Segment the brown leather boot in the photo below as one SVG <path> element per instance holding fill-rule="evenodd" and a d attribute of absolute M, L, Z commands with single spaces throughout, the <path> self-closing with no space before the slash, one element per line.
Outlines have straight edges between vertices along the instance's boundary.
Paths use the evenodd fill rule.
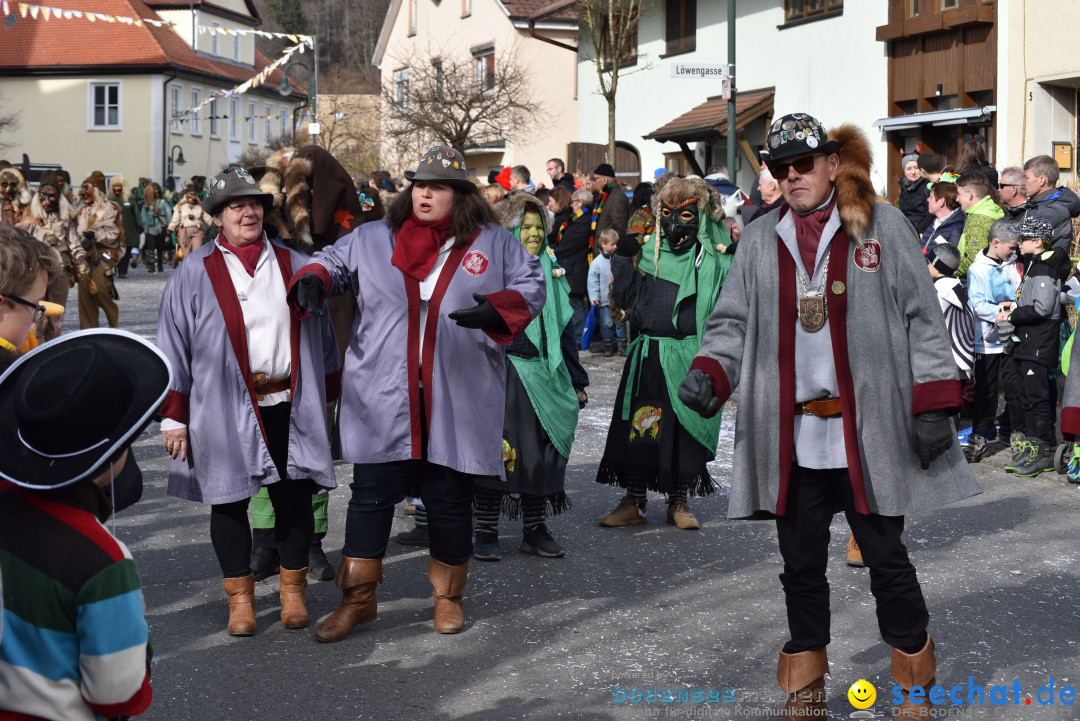
<path fill-rule="evenodd" d="M 285 627 L 291 629 L 303 628 L 309 625 L 309 614 L 306 607 L 305 599 L 308 568 L 290 570 L 280 567 L 280 586 L 281 620 Z"/>
<path fill-rule="evenodd" d="M 619 527 L 646 523 L 647 519 L 644 514 L 644 508 L 638 506 L 636 501 L 631 495 L 627 494 L 620 501 L 614 510 L 601 518 L 598 524 L 608 527 Z"/>
<path fill-rule="evenodd" d="M 467 580 L 468 562 L 458 566 L 450 566 L 432 558 L 429 567 L 429 579 L 434 589 L 433 593 L 435 608 L 434 626 L 439 633 L 450 634 L 459 632 L 464 624 L 461 594 Z"/>
<path fill-rule="evenodd" d="M 792 654 L 785 653 L 781 650 L 778 663 L 777 680 L 788 696 L 784 711 L 779 718 L 828 718 L 824 676 L 828 671 L 827 650 L 823 647 L 818 649 Z"/>
<path fill-rule="evenodd" d="M 670 525 L 674 525 L 678 528 L 684 530 L 695 530 L 700 529 L 700 524 L 689 508 L 686 502 L 682 501 L 678 501 L 667 506 L 666 522 Z"/>
<path fill-rule="evenodd" d="M 322 642 L 336 642 L 344 639 L 355 625 L 368 623 L 374 620 L 377 614 L 377 605 L 375 593 L 376 584 L 382 582 L 382 559 L 372 559 L 343 556 L 337 573 L 336 585 L 343 590 L 341 605 L 316 628 L 316 639 Z"/>
<path fill-rule="evenodd" d="M 861 551 L 855 539 L 853 534 L 849 534 L 849 541 L 846 562 L 849 566 L 860 568 L 867 567 L 862 556 Z"/>
<path fill-rule="evenodd" d="M 254 575 L 249 575 L 238 578 L 225 578 L 223 582 L 225 590 L 228 596 L 229 607 L 228 634 L 236 636 L 253 636 L 257 629 L 254 608 Z"/>
<path fill-rule="evenodd" d="M 917 704 L 912 702 L 908 693 L 915 685 L 927 690 L 936 684 L 936 660 L 934 652 L 935 645 L 927 633 L 927 639 L 923 649 L 914 654 L 909 654 L 893 647 L 891 671 L 893 678 L 904 690 L 904 700 L 893 717 L 906 718 L 928 718 L 930 705 L 924 700 Z"/>

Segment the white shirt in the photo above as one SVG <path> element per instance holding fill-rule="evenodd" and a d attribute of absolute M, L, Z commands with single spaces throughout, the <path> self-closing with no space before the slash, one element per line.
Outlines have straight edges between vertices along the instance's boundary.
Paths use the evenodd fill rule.
<path fill-rule="evenodd" d="M 440 248 L 437 260 L 431 271 L 419 285 L 420 300 L 419 349 L 419 357 L 423 359 L 423 345 L 427 320 L 428 306 L 448 257 L 454 243 L 454 239 L 451 235 Z"/>
<path fill-rule="evenodd" d="M 253 277 L 249 274 L 240 259 L 216 240 L 215 244 L 222 253 L 241 307 L 247 338 L 249 367 L 251 374 L 264 373 L 269 380 L 289 379 L 291 375 L 291 320 L 287 302 L 284 281 L 271 245 L 264 235 L 262 240 L 263 246 Z M 266 395 L 257 403 L 260 407 L 290 401 L 290 390 Z M 161 431 L 186 428 L 186 424 L 164 417 L 161 422 Z"/>

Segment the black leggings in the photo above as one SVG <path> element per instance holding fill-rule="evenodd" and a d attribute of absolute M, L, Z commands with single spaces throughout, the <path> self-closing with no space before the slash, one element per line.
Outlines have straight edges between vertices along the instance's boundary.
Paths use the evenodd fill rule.
<path fill-rule="evenodd" d="M 309 550 L 314 536 L 314 519 L 311 503 L 313 484 L 309 479 L 291 479 L 286 477 L 290 407 L 289 402 L 260 408 L 271 456 L 282 480 L 268 485 L 267 490 L 275 511 L 274 535 L 282 567 L 288 570 L 299 570 L 307 567 Z M 212 543 L 225 578 L 236 578 L 250 575 L 251 531 L 247 513 L 250 498 L 229 503 L 212 505 L 210 530 Z"/>
<path fill-rule="evenodd" d="M 473 475 L 420 460 L 407 460 L 373 464 L 355 464 L 351 498 L 348 511 L 343 555 L 356 558 L 384 558 L 391 527 L 395 504 L 403 500 L 408 489 L 418 486 L 428 517 L 430 556 L 450 566 L 462 565 L 472 557 L 472 527 Z"/>

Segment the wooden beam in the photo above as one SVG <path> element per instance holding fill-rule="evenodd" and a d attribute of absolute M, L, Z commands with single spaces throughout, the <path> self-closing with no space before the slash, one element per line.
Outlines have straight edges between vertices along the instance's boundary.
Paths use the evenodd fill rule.
<path fill-rule="evenodd" d="M 686 160 L 695 174 L 701 177 L 705 175 L 698 163 L 694 154 L 689 148 L 688 144 L 684 141 L 677 141 L 680 147 Z"/>
<path fill-rule="evenodd" d="M 762 169 L 758 160 L 757 155 L 744 137 L 739 137 L 738 140 L 740 146 L 751 165 L 754 171 L 755 176 L 759 174 Z"/>

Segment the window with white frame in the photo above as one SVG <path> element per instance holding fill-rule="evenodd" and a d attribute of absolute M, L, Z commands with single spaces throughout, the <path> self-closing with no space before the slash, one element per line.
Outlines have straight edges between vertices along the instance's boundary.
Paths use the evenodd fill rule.
<path fill-rule="evenodd" d="M 394 94 L 395 112 L 401 114 L 408 111 L 409 79 L 409 68 L 403 68 L 394 71 Z"/>
<path fill-rule="evenodd" d="M 240 35 L 233 36 L 233 59 L 237 61 L 241 61 L 242 49 L 241 43 L 242 39 Z"/>
<path fill-rule="evenodd" d="M 169 98 L 170 132 L 173 134 L 182 134 L 183 130 L 183 125 L 178 115 L 181 108 L 182 86 L 178 84 L 169 84 Z"/>
<path fill-rule="evenodd" d="M 233 142 L 240 142 L 239 116 L 240 108 L 239 100 L 236 98 L 231 98 L 229 102 L 229 110 L 228 114 L 229 124 L 229 140 Z"/>
<path fill-rule="evenodd" d="M 279 121 L 279 128 L 280 134 L 283 138 L 289 136 L 289 119 L 290 111 L 288 107 L 284 105 L 278 107 L 280 112 Z"/>
<path fill-rule="evenodd" d="M 248 143 L 257 143 L 258 139 L 258 118 L 256 117 L 258 113 L 258 108 L 257 101 L 253 100 L 249 100 L 247 104 L 247 136 Z"/>
<path fill-rule="evenodd" d="M 264 145 L 269 146 L 273 136 L 272 123 L 274 111 L 274 106 L 270 103 L 266 103 L 264 107 L 265 118 L 264 119 Z"/>
<path fill-rule="evenodd" d="M 220 136 L 220 100 L 216 98 L 209 103 L 210 127 L 210 137 L 217 140 Z"/>
<path fill-rule="evenodd" d="M 417 24 L 418 4 L 417 0 L 408 0 L 409 4 L 409 36 L 417 34 Z"/>
<path fill-rule="evenodd" d="M 92 130 L 120 130 L 122 126 L 122 119 L 120 107 L 121 95 L 121 84 L 120 80 L 110 81 L 92 81 L 88 82 L 88 128 Z"/>
<path fill-rule="evenodd" d="M 477 92 L 486 94 L 493 91 L 495 79 L 495 57 L 493 44 L 473 52 L 474 60 L 474 86 Z"/>
<path fill-rule="evenodd" d="M 215 30 L 213 34 L 210 35 L 210 54 L 216 56 L 220 55 L 220 31 L 221 27 L 220 23 L 216 21 L 212 21 L 212 26 Z"/>
<path fill-rule="evenodd" d="M 190 91 L 190 107 L 195 109 L 189 116 L 190 135 L 195 136 L 202 136 L 202 126 L 201 113 L 206 111 L 198 106 L 202 101 L 202 89 L 193 87 Z"/>

